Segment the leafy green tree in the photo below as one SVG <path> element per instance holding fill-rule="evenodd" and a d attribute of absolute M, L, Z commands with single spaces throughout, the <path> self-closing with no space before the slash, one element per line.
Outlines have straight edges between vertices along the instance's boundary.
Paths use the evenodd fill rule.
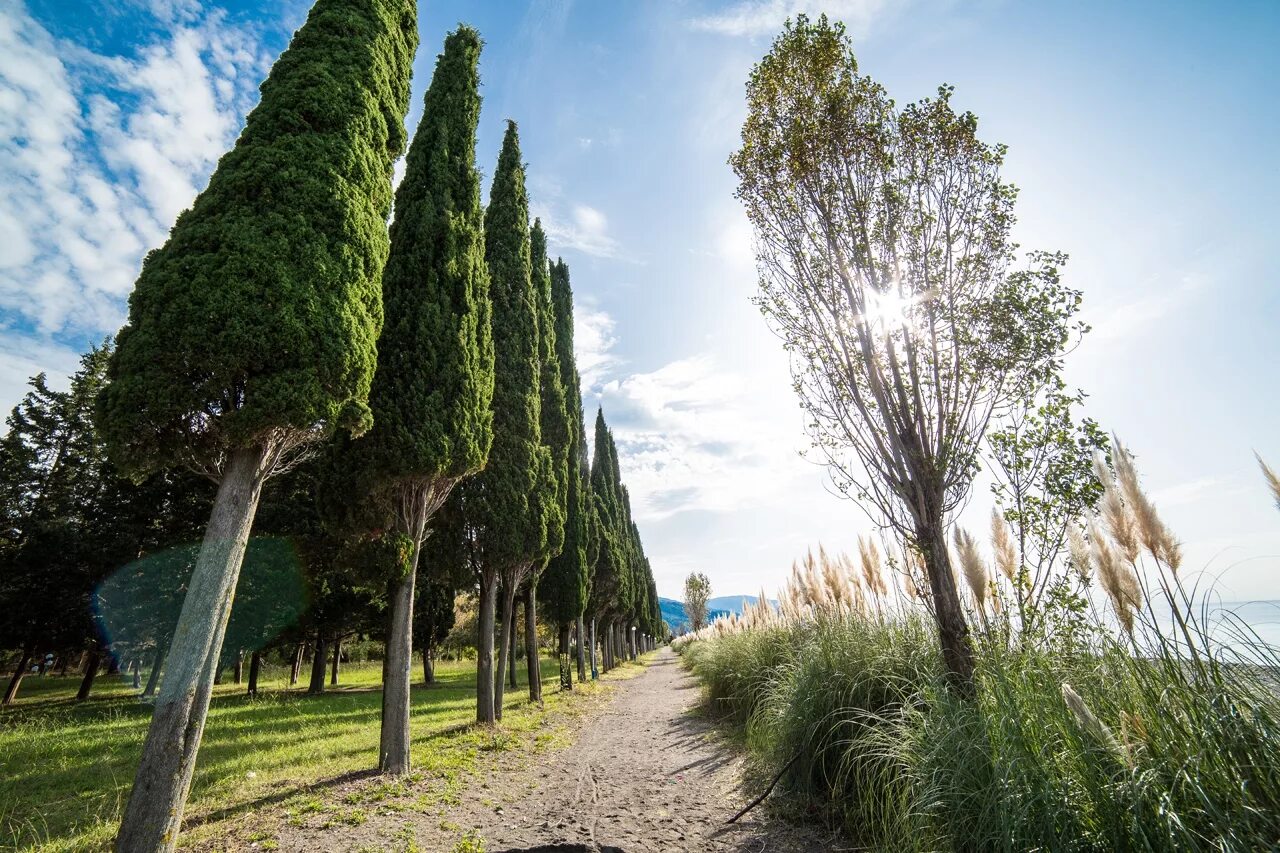
<path fill-rule="evenodd" d="M 582 651 L 584 633 L 582 624 L 589 584 L 588 550 L 591 518 L 589 512 L 589 469 L 581 395 L 581 386 L 573 349 L 573 304 L 568 267 L 561 259 L 552 265 L 550 279 L 555 325 L 555 352 L 565 393 L 565 404 L 570 442 L 566 459 L 566 510 L 563 545 L 559 554 L 553 557 L 541 582 L 544 610 L 557 626 L 562 687 L 572 688 L 572 669 L 569 657 L 569 634 L 574 623 L 578 623 L 579 651 Z M 580 665 L 579 678 L 585 675 Z"/>
<path fill-rule="evenodd" d="M 825 458 L 837 487 L 918 549 L 925 563 L 943 659 L 953 685 L 964 695 L 973 693 L 973 651 L 946 540 L 948 518 L 968 498 L 989 421 L 1013 401 L 1026 398 L 1053 372 L 1072 334 L 1080 294 L 1060 284 L 1061 254 L 1031 253 L 1020 266 L 1012 236 L 1016 190 L 999 175 L 1005 148 L 978 139 L 976 116 L 955 111 L 946 85 L 932 98 L 899 108 L 880 85 L 860 73 L 843 26 L 801 16 L 790 22 L 749 78 L 741 148 L 731 156 L 741 199 L 760 245 L 760 307 L 792 357 L 795 388 L 810 418 L 815 450 Z"/>
<path fill-rule="evenodd" d="M 360 433 L 371 425 L 368 397 L 382 321 L 381 274 L 387 258 L 392 166 L 404 147 L 410 72 L 417 39 L 414 0 L 318 0 L 261 88 L 262 96 L 233 149 L 226 154 L 192 207 L 179 216 L 164 246 L 148 255 L 130 300 L 128 323 L 120 333 L 101 407 L 100 426 L 117 463 L 132 475 L 186 462 L 218 480 L 218 494 L 170 650 L 169 664 L 116 843 L 117 850 L 171 850 L 176 845 L 230 605 L 263 481 L 290 461 L 297 449 L 341 430 Z"/>
<path fill-rule="evenodd" d="M 529 694 L 532 701 L 541 701 L 541 680 L 536 619 L 538 585 L 547 563 L 561 553 L 564 545 L 568 495 L 568 470 L 572 439 L 568 397 L 558 351 L 558 326 L 552 281 L 552 271 L 548 264 L 545 235 L 540 220 L 535 220 L 530 236 L 531 282 L 537 309 L 540 377 L 540 436 L 551 457 L 551 482 L 545 485 L 541 495 L 547 537 L 540 562 L 535 563 L 524 586 L 524 609 L 526 662 Z"/>
<path fill-rule="evenodd" d="M 404 576 L 394 580 L 384 676 L 379 769 L 398 776 L 409 772 L 409 712 L 414 600 L 418 557 L 432 518 L 459 480 L 484 468 L 492 441 L 494 359 L 479 177 L 475 165 L 475 140 L 480 111 L 479 78 L 480 37 L 464 25 L 447 37 L 424 101 L 424 113 L 408 153 L 406 174 L 397 191 L 390 254 L 383 278 L 383 297 L 388 319 L 378 346 L 378 366 L 370 398 L 375 424 L 368 436 L 352 443 L 348 453 L 357 469 L 357 494 L 368 495 L 380 510 L 373 527 L 389 527 L 410 540 L 415 551 Z"/>
<path fill-rule="evenodd" d="M 528 203 L 516 124 L 508 122 L 485 216 L 486 259 L 490 270 L 495 368 L 493 447 L 487 468 L 475 478 L 475 489 L 468 489 L 465 514 L 481 570 L 480 587 L 480 640 L 478 672 L 478 720 L 488 723 L 501 718 L 505 671 L 513 633 L 514 596 L 532 570 L 546 559 L 549 526 L 553 528 L 556 508 L 552 455 L 540 435 L 541 379 L 537 300 L 533 291 Z M 496 679 L 493 670 L 493 630 L 497 579 L 503 586 L 502 636 Z"/>
<path fill-rule="evenodd" d="M 710 596 L 711 588 L 709 579 L 705 574 L 696 572 L 690 574 L 686 579 L 684 589 L 684 607 L 686 616 L 689 621 L 691 631 L 696 632 L 707 625 L 707 602 Z"/>

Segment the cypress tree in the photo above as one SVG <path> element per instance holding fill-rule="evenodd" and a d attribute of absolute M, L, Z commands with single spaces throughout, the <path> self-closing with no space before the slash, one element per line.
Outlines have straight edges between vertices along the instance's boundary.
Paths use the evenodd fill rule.
<path fill-rule="evenodd" d="M 551 454 L 551 482 L 543 484 L 539 499 L 547 534 L 541 561 L 535 563 L 524 589 L 525 643 L 529 694 L 532 701 L 541 701 L 541 677 L 538 653 L 536 618 L 539 581 L 548 561 L 563 552 L 568 495 L 568 462 L 572 444 L 567 392 L 558 351 L 558 324 L 552 288 L 552 271 L 548 264 L 545 235 L 540 220 L 535 220 L 530 236 L 531 254 L 531 282 L 537 304 L 540 371 L 540 426 L 541 440 Z"/>
<path fill-rule="evenodd" d="M 383 278 L 383 297 L 388 319 L 378 346 L 378 366 L 370 398 L 376 424 L 368 436 L 351 444 L 351 455 L 363 481 L 358 488 L 386 511 L 376 526 L 391 528 L 412 542 L 413 554 L 404 576 L 393 579 L 384 678 L 379 770 L 398 775 L 409 772 L 409 712 L 415 584 L 420 552 L 431 518 L 459 480 L 484 468 L 492 441 L 494 361 L 479 175 L 475 167 L 476 130 L 480 114 L 479 73 L 480 37 L 465 25 L 448 36 L 425 97 L 423 117 L 408 151 L 406 174 L 397 191 L 389 257 Z"/>
<path fill-rule="evenodd" d="M 540 586 L 544 592 L 545 610 L 558 627 L 562 687 L 572 688 L 572 679 L 569 655 L 569 634 L 572 623 L 581 620 L 585 609 L 588 583 L 589 492 L 589 474 L 579 376 L 573 350 L 573 306 L 568 266 L 561 260 L 551 267 L 551 289 L 556 332 L 555 348 L 564 390 L 570 443 L 566 460 L 566 511 L 563 546 L 559 554 L 552 559 Z M 584 631 L 579 625 L 579 650 L 582 651 Z"/>
<path fill-rule="evenodd" d="M 219 479 L 218 493 L 189 591 L 185 597 L 151 726 L 116 843 L 118 850 L 171 850 L 177 840 L 234 588 L 263 481 L 298 447 L 342 429 L 361 433 L 372 424 L 367 398 L 375 366 L 375 343 L 382 324 L 380 277 L 387 257 L 392 165 L 402 150 L 412 59 L 417 43 L 415 0 L 319 0 L 261 88 L 261 101 L 193 206 L 179 217 L 164 246 L 148 255 L 130 300 L 128 323 L 120 334 L 101 408 L 103 434 L 120 465 L 135 474 L 186 461 Z"/>
<path fill-rule="evenodd" d="M 551 453 L 540 438 L 540 368 L 537 303 L 533 290 L 528 202 L 516 124 L 508 122 L 485 216 L 485 254 L 490 273 L 495 367 L 493 443 L 487 468 L 475 478 L 475 488 L 467 491 L 465 512 L 484 568 L 480 578 L 480 646 L 478 650 L 478 720 L 487 723 L 501 718 L 505 671 L 512 638 L 514 597 L 529 572 L 544 556 L 548 538 L 545 494 L 553 481 Z M 498 578 L 503 583 L 503 631 L 497 675 L 493 672 L 493 628 Z"/>

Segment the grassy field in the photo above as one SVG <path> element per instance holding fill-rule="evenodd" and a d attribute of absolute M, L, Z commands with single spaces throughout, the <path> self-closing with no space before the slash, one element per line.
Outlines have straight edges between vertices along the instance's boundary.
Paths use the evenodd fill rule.
<path fill-rule="evenodd" d="M 271 821 L 264 818 L 264 809 L 287 816 L 331 810 L 335 821 L 359 822 L 368 803 L 393 796 L 399 808 L 429 808 L 454 795 L 482 751 L 555 745 L 557 731 L 546 725 L 548 711 L 581 711 L 609 688 L 598 684 L 561 695 L 555 660 L 543 659 L 544 709 L 529 704 L 522 671 L 520 689 L 508 690 L 501 729 L 474 727 L 475 664 L 442 662 L 437 669 L 438 684 L 428 687 L 416 683 L 412 691 L 413 783 L 380 789 L 336 805 L 326 800 L 326 789 L 366 772 L 375 764 L 379 730 L 381 664 L 353 664 L 342 671 L 342 684 L 318 696 L 305 696 L 305 682 L 289 690 L 286 669 L 264 668 L 258 698 L 245 697 L 243 685 L 216 686 L 187 811 L 186 843 L 230 834 L 258 841 L 271 850 Z M 27 677 L 16 705 L 0 712 L 0 849 L 55 851 L 107 848 L 128 794 L 151 711 L 126 681 L 101 677 L 89 702 L 73 702 L 79 677 Z M 636 675 L 642 667 L 630 663 L 608 674 L 606 680 Z"/>

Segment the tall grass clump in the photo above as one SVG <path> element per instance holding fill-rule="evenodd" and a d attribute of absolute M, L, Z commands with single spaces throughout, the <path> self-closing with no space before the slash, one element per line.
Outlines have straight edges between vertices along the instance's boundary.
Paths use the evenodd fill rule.
<path fill-rule="evenodd" d="M 947 686 L 927 605 L 912 580 L 915 560 L 908 546 L 886 570 L 822 552 L 796 566 L 775 607 L 763 599 L 741 617 L 727 618 L 676 642 L 688 665 L 705 683 L 712 705 L 741 725 L 750 748 L 769 772 L 783 770 L 783 789 L 845 831 L 855 846 L 881 850 L 1256 850 L 1280 847 L 1280 658 L 1242 623 L 1216 624 L 1207 606 L 1208 592 L 1183 584 L 1180 547 L 1143 491 L 1130 457 L 1118 446 L 1113 470 L 1100 461 L 1104 490 L 1097 516 L 1083 519 L 1068 535 L 1069 557 L 1044 584 L 1045 593 L 1033 603 L 1022 594 L 1013 544 L 993 519 L 994 571 L 988 568 L 972 535 L 958 530 L 956 564 L 965 576 L 977 664 L 974 695 L 965 697 Z"/>

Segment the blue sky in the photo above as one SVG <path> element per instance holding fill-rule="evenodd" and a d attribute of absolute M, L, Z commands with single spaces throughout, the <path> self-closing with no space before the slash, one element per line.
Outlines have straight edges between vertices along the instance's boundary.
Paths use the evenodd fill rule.
<path fill-rule="evenodd" d="M 826 11 L 850 25 L 861 66 L 901 103 L 929 95 L 942 81 L 956 85 L 956 103 L 979 114 L 982 137 L 1010 145 L 1005 174 L 1021 187 L 1019 239 L 1027 247 L 1068 251 L 1068 280 L 1083 289 L 1093 332 L 1069 360 L 1069 379 L 1090 393 L 1087 412 L 1136 451 L 1148 490 L 1187 546 L 1189 566 L 1206 568 L 1226 598 L 1280 598 L 1280 520 L 1252 461 L 1254 449 L 1280 466 L 1280 412 L 1275 374 L 1280 361 L 1280 260 L 1272 250 L 1280 221 L 1274 89 L 1280 78 L 1280 6 L 1273 2 L 1193 3 L 696 0 L 681 2 L 426 2 L 421 7 L 411 129 L 445 32 L 464 20 L 485 37 L 479 164 L 490 174 L 506 117 L 519 121 L 534 207 L 549 229 L 552 251 L 568 260 L 578 301 L 578 350 L 590 408 L 601 402 L 618 435 L 623 466 L 661 593 L 677 598 L 685 573 L 706 570 L 718 595 L 777 588 L 793 558 L 812 542 L 846 550 L 869 523 L 854 505 L 829 495 L 822 470 L 798 456 L 805 442 L 782 351 L 748 300 L 756 287 L 748 227 L 735 201 L 727 160 L 742 120 L 745 77 L 789 13 Z M 64 376 L 81 348 L 118 328 L 139 262 L 203 185 L 256 99 L 256 87 L 310 5 L 299 0 L 263 4 L 229 0 L 0 0 L 0 405 L 7 411 L 36 370 Z M 969 509 L 979 530 L 990 503 L 980 482 Z"/>

